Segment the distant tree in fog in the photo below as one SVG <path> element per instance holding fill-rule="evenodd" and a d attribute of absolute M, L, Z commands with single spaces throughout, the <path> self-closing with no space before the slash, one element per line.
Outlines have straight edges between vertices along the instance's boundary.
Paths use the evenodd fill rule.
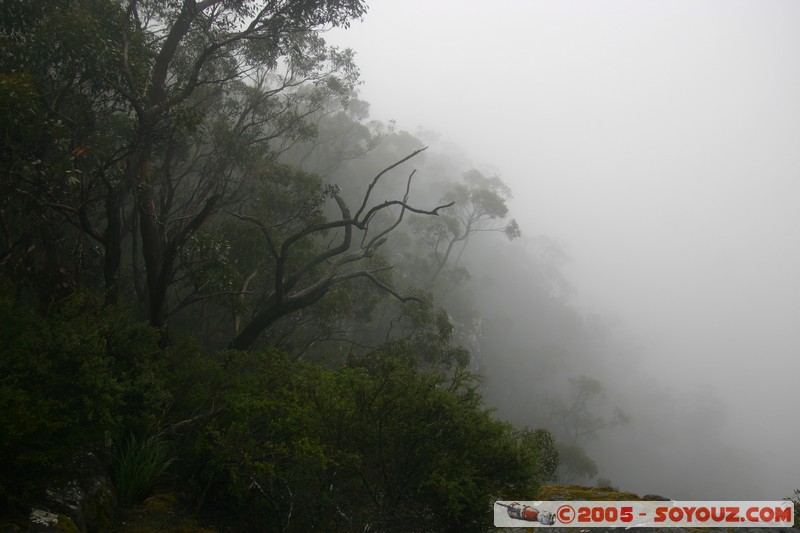
<path fill-rule="evenodd" d="M 598 472 L 597 464 L 587 454 L 583 445 L 587 441 L 597 439 L 600 430 L 627 424 L 631 421 L 630 417 L 619 408 L 614 408 L 613 414 L 609 417 L 596 414 L 596 409 L 605 402 L 605 387 L 598 380 L 581 375 L 580 377 L 569 379 L 572 391 L 571 400 L 568 404 L 555 402 L 552 413 L 554 428 L 563 439 L 559 444 L 559 454 L 560 462 L 558 472 L 558 479 L 560 483 L 574 482 L 579 477 L 593 478 Z"/>
<path fill-rule="evenodd" d="M 454 185 L 450 191 L 443 196 L 442 201 L 454 203 L 453 207 L 436 220 L 417 218 L 412 223 L 421 241 L 430 252 L 433 264 L 433 272 L 430 279 L 431 284 L 436 280 L 450 261 L 456 247 L 461 245 L 452 267 L 458 266 L 471 237 L 478 232 L 503 232 L 510 241 L 522 235 L 515 219 L 508 219 L 508 207 L 505 201 L 512 197 L 510 188 L 497 176 L 487 177 L 477 170 L 473 169 L 464 174 L 462 183 Z"/>
<path fill-rule="evenodd" d="M 615 408 L 610 418 L 594 413 L 596 407 L 605 402 L 605 388 L 598 380 L 581 375 L 577 378 L 571 378 L 572 398 L 568 405 L 556 404 L 553 413 L 553 418 L 557 421 L 558 429 L 570 444 L 578 445 L 590 440 L 596 439 L 600 430 L 621 425 L 626 425 L 631 421 L 630 417 L 619 408 Z"/>

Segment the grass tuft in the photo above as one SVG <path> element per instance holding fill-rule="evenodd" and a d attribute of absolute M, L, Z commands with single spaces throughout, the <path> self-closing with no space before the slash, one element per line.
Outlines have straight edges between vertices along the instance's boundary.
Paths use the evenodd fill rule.
<path fill-rule="evenodd" d="M 115 455 L 115 478 L 118 498 L 121 504 L 139 503 L 151 492 L 174 460 L 169 455 L 167 443 L 161 439 L 159 435 L 151 435 L 140 440 L 132 434 L 125 445 Z"/>

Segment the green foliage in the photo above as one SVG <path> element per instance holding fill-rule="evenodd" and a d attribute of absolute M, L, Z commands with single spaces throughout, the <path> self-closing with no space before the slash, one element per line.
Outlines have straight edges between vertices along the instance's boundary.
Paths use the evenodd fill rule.
<path fill-rule="evenodd" d="M 220 388 L 214 390 L 216 415 L 184 440 L 183 467 L 193 470 L 193 485 L 198 493 L 206 492 L 215 507 L 232 509 L 254 530 L 334 531 L 370 528 L 378 530 L 474 530 L 491 526 L 487 504 L 492 498 L 534 494 L 539 483 L 551 476 L 556 452 L 552 446 L 552 438 L 545 430 L 521 431 L 492 418 L 473 389 L 458 386 L 442 374 L 416 371 L 411 355 L 390 350 L 335 372 L 314 365 L 294 362 L 274 352 L 259 353 L 227 352 L 214 359 L 224 371 Z M 298 511 L 312 505 L 315 513 Z"/>
<path fill-rule="evenodd" d="M 521 431 L 521 441 L 523 450 L 533 450 L 536 454 L 536 461 L 538 465 L 538 473 L 537 478 L 543 482 L 554 481 L 557 476 L 557 471 L 560 461 L 558 447 L 552 434 L 548 430 L 540 428 L 532 431 L 526 428 Z"/>
<path fill-rule="evenodd" d="M 257 213 L 262 217 L 265 224 L 279 228 L 284 231 L 295 231 L 316 222 L 322 221 L 322 210 L 326 200 L 331 196 L 325 193 L 322 180 L 317 176 L 275 161 L 269 161 L 260 170 L 253 182 L 245 208 L 248 212 Z"/>
<path fill-rule="evenodd" d="M 590 479 L 597 475 L 598 468 L 594 460 L 589 457 L 583 447 L 579 445 L 560 442 L 557 446 L 559 461 L 556 479 L 562 484 L 570 483 L 582 478 Z"/>
<path fill-rule="evenodd" d="M 146 497 L 161 479 L 174 459 L 170 457 L 167 443 L 158 434 L 152 434 L 138 440 L 132 433 L 128 440 L 117 451 L 114 458 L 114 477 L 118 498 L 121 504 L 137 503 Z"/>
<path fill-rule="evenodd" d="M 217 291 L 230 291 L 234 289 L 234 281 L 237 279 L 235 265 L 230 253 L 230 244 L 222 235 L 205 231 L 200 231 L 192 236 L 183 248 L 181 259 L 183 264 L 188 272 L 187 277 L 191 284 L 193 291 L 199 295 Z"/>
<path fill-rule="evenodd" d="M 511 198 L 511 190 L 498 176 L 486 177 L 477 170 L 473 169 L 464 174 L 463 178 L 464 184 L 456 184 L 450 192 L 445 195 L 444 200 L 456 202 L 453 211 L 453 216 L 457 221 L 457 230 L 454 234 L 455 237 L 464 237 L 476 231 L 491 231 L 506 230 L 502 223 L 508 214 L 507 199 Z M 520 235 L 513 235 L 510 239 Z"/>
<path fill-rule="evenodd" d="M 1 3 L 3 31 L 0 35 L 0 62 L 4 66 L 0 81 L 0 185 L 0 223 L 3 229 L 0 245 L 1 267 L 4 275 L 35 289 L 44 300 L 65 295 L 79 284 L 95 289 L 102 277 L 96 269 L 103 239 L 95 221 L 96 206 L 103 206 L 103 189 L 115 179 L 114 171 L 126 143 L 121 137 L 130 131 L 130 116 L 121 107 L 121 97 L 108 86 L 118 85 L 125 75 L 119 67 L 122 45 L 118 37 L 127 33 L 129 55 L 140 58 L 144 53 L 141 35 L 129 29 L 121 5 L 105 0 L 85 0 L 77 2 L 9 0 Z M 77 235 L 93 234 L 94 241 L 90 246 Z M 129 74 L 135 78 L 138 74 L 135 64 Z"/>
<path fill-rule="evenodd" d="M 142 418 L 165 398 L 151 356 L 155 351 L 155 337 L 151 329 L 135 322 L 122 310 L 102 309 L 93 298 L 80 293 L 54 304 L 43 315 L 14 301 L 5 286 L 0 301 L 0 398 L 0 454 L 7 466 L 6 473 L 0 481 L 0 505 L 16 505 L 29 497 L 44 477 L 56 475 L 77 449 L 103 440 L 106 434 L 119 432 L 123 427 L 146 423 Z"/>
<path fill-rule="evenodd" d="M 411 291 L 423 301 L 400 304 L 393 303 L 397 309 L 397 313 L 392 320 L 392 336 L 371 354 L 367 354 L 366 358 L 380 357 L 387 354 L 392 354 L 396 357 L 405 357 L 417 368 L 443 372 L 453 371 L 457 372 L 465 370 L 469 363 L 469 351 L 453 343 L 454 328 L 446 311 L 435 307 L 429 295 L 420 291 Z"/>
<path fill-rule="evenodd" d="M 453 317 L 418 290 L 422 303 L 387 305 L 381 296 L 395 289 L 390 256 L 377 253 L 397 215 L 391 203 L 371 213 L 355 227 L 363 234 L 351 242 L 346 194 L 364 190 L 364 182 L 345 192 L 310 173 L 277 161 L 292 146 L 301 164 L 315 153 L 319 169 L 332 168 L 373 148 L 386 129 L 366 123 L 367 105 L 352 98 L 359 77 L 351 51 L 327 47 L 318 30 L 347 24 L 367 10 L 362 0 L 192 3 L 143 0 L 126 5 L 108 0 L 1 2 L 0 157 L 0 269 L 18 284 L 0 292 L 0 455 L 11 472 L 0 480 L 2 505 L 24 504 L 79 449 L 109 437 L 119 443 L 113 469 L 121 502 L 131 503 L 143 498 L 169 469 L 199 500 L 234 512 L 253 530 L 478 530 L 490 527 L 487 501 L 530 494 L 555 475 L 559 455 L 549 431 L 520 429 L 493 419 L 476 390 L 478 378 L 468 371 L 470 352 L 454 344 Z M 441 295 L 469 277 L 458 264 L 469 236 L 479 231 L 503 231 L 510 240 L 520 235 L 515 221 L 506 221 L 510 191 L 500 179 L 471 171 L 450 191 L 454 209 L 413 225 L 427 253 L 419 254 L 422 278 Z M 337 333 L 361 349 L 334 353 L 318 345 L 312 355 L 329 364 L 348 362 L 336 371 L 292 360 L 309 355 L 309 347 Z M 260 353 L 212 351 L 251 325 L 269 349 Z M 390 126 L 392 162 L 419 148 L 419 140 Z M 162 335 L 132 318 L 128 310 L 113 303 L 135 298 Z M 369 201 L 404 197 L 403 185 L 381 183 Z M 203 347 L 180 337 L 190 330 L 203 335 Z M 83 291 L 103 288 L 106 306 Z M 173 344 L 161 350 L 156 343 L 167 340 L 168 322 Z M 336 138 L 324 150 L 320 134 Z M 353 332 L 359 326 L 373 331 L 360 337 Z M 236 346 L 252 346 L 252 334 Z"/>

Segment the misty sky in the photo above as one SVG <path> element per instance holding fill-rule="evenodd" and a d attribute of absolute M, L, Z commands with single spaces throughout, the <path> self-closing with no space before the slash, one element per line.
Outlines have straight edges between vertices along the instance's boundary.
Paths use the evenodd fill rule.
<path fill-rule="evenodd" d="M 373 119 L 396 119 L 399 128 L 414 132 L 421 126 L 462 147 L 479 168 L 499 174 L 514 190 L 513 212 L 525 234 L 544 234 L 561 242 L 573 260 L 567 272 L 577 289 L 576 305 L 616 318 L 642 347 L 634 370 L 620 368 L 620 384 L 634 395 L 633 378 L 666 423 L 645 419 L 608 439 L 617 449 L 598 449 L 599 459 L 614 470 L 606 474 L 625 489 L 653 492 L 695 488 L 684 493 L 697 498 L 782 498 L 800 486 L 800 388 L 800 111 L 800 1 L 746 1 L 456 1 L 386 0 L 373 2 L 363 22 L 327 35 L 330 42 L 355 49 L 365 83 L 360 94 L 370 103 Z M 652 484 L 630 465 L 632 457 L 652 466 Z M 716 422 L 686 411 L 694 405 L 722 415 Z M 703 470 L 702 464 L 728 465 L 726 474 Z M 664 405 L 678 400 L 681 406 L 668 415 Z"/>

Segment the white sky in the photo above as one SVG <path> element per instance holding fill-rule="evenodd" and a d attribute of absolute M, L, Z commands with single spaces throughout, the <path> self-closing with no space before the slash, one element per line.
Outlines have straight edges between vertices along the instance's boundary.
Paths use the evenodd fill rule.
<path fill-rule="evenodd" d="M 698 384 L 710 385 L 728 406 L 733 423 L 723 431 L 758 456 L 760 442 L 771 456 L 759 458 L 776 491 L 761 496 L 780 498 L 800 486 L 800 427 L 798 423 L 800 360 L 800 2 L 771 0 L 547 1 L 386 0 L 373 2 L 363 22 L 328 36 L 330 42 L 355 49 L 363 80 L 362 97 L 371 103 L 373 119 L 397 119 L 399 128 L 414 132 L 420 125 L 463 147 L 479 167 L 490 166 L 512 187 L 516 198 L 512 207 L 524 233 L 547 235 L 563 243 L 573 260 L 568 274 L 578 289 L 578 304 L 617 317 L 647 346 L 648 374 L 687 390 Z"/>

